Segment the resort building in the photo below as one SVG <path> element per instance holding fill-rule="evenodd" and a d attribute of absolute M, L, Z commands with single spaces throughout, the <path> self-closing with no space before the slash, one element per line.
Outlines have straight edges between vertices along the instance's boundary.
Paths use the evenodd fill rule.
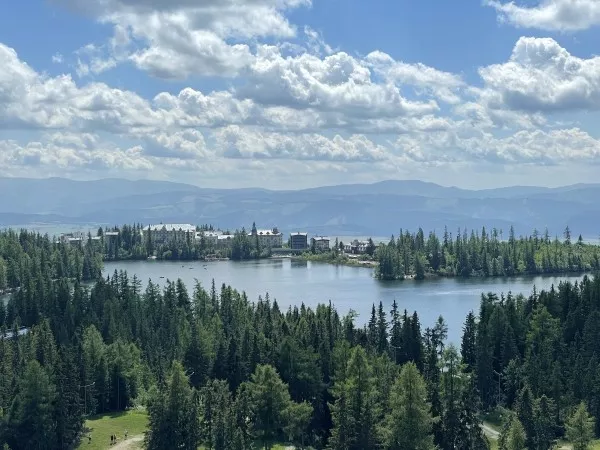
<path fill-rule="evenodd" d="M 182 242 L 189 238 L 194 239 L 196 235 L 196 226 L 189 224 L 159 224 L 157 225 L 149 225 L 143 229 L 144 238 L 149 232 L 153 242 L 158 243 L 163 243 L 175 240 L 175 241 Z"/>
<path fill-rule="evenodd" d="M 350 243 L 351 244 L 346 244 L 344 245 L 344 249 L 345 253 L 354 254 L 365 254 L 367 250 L 368 245 L 368 241 L 359 241 L 355 239 L 355 240 Z"/>
<path fill-rule="evenodd" d="M 291 250 L 304 250 L 308 249 L 308 233 L 297 232 L 295 233 L 291 233 L 290 238 L 290 246 Z"/>
<path fill-rule="evenodd" d="M 199 241 L 204 238 L 206 240 L 207 244 L 215 246 L 218 244 L 218 238 L 224 234 L 220 231 L 199 231 L 201 232 L 197 232 L 195 238 Z"/>
<path fill-rule="evenodd" d="M 257 229 L 254 225 L 251 231 L 247 236 L 254 237 L 258 237 L 258 242 L 261 247 L 276 248 L 281 248 L 283 245 L 283 235 L 276 227 L 270 230 L 263 230 Z"/>
<path fill-rule="evenodd" d="M 312 243 L 313 243 L 316 250 L 321 251 L 326 251 L 330 250 L 330 237 L 316 236 L 312 238 Z"/>

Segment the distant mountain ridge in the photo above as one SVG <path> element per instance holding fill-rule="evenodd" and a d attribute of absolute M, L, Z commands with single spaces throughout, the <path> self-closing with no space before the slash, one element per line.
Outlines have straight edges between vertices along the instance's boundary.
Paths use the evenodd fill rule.
<path fill-rule="evenodd" d="M 186 184 L 163 181 L 111 179 L 77 181 L 59 178 L 38 179 L 16 178 L 0 178 L 0 226 L 25 225 L 32 223 L 105 224 L 172 222 L 208 223 L 228 229 L 248 227 L 254 222 L 263 226 L 277 226 L 287 232 L 291 230 L 305 230 L 311 233 L 338 235 L 364 235 L 385 236 L 398 233 L 400 228 L 415 230 L 421 226 L 425 231 L 442 230 L 445 225 L 454 234 L 458 228 L 498 227 L 507 230 L 512 224 L 518 233 L 527 234 L 535 228 L 542 231 L 547 227 L 552 234 L 560 234 L 568 224 L 574 233 L 596 239 L 600 233 L 600 184 L 581 184 L 555 188 L 520 186 L 480 190 L 470 190 L 419 181 L 384 181 L 372 184 L 356 184 L 328 186 L 299 190 L 270 190 L 258 188 L 236 189 L 208 189 Z"/>

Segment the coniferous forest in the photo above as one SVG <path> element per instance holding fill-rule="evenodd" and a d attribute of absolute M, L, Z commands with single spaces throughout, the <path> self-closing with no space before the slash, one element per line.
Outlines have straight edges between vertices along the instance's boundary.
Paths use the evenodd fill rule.
<path fill-rule="evenodd" d="M 577 273 L 600 270 L 600 246 L 593 244 L 585 243 L 580 235 L 577 240 L 573 242 L 570 229 L 566 227 L 562 241 L 557 237 L 551 238 L 547 230 L 542 235 L 536 230 L 528 237 L 516 237 L 513 227 L 506 238 L 501 230 L 493 229 L 489 234 L 484 227 L 481 232 L 462 230 L 458 230 L 455 237 L 446 229 L 441 239 L 433 232 L 426 237 L 421 229 L 412 234 L 401 230 L 398 238 L 392 237 L 387 245 L 380 245 L 376 251 L 376 259 L 379 263 L 376 274 L 378 278 L 385 280 L 401 279 L 409 275 L 421 280 L 428 275 L 471 277 L 471 276 L 504 276 L 567 273 L 572 272 Z"/>
<path fill-rule="evenodd" d="M 0 306 L 0 443 L 11 449 L 67 449 L 76 447 L 83 435 L 84 416 L 139 406 L 147 410 L 150 424 L 144 443 L 148 449 L 180 448 L 249 449 L 256 445 L 269 448 L 276 442 L 290 442 L 298 448 L 363 449 L 487 449 L 490 444 L 480 427 L 483 415 L 500 407 L 507 410 L 499 443 L 500 449 L 548 449 L 563 436 L 584 450 L 600 429 L 600 370 L 600 278 L 586 277 L 578 284 L 564 283 L 526 297 L 490 293 L 482 295 L 480 309 L 465 317 L 462 341 L 455 346 L 447 342 L 447 326 L 442 317 L 435 324 L 421 324 L 417 314 L 375 302 L 366 326 L 359 326 L 353 312 L 343 316 L 329 303 L 312 309 L 301 305 L 283 312 L 270 297 L 252 299 L 228 286 L 186 286 L 180 281 L 168 281 L 164 289 L 121 272 L 104 278 L 100 274 L 102 257 L 91 241 L 79 248 L 56 244 L 46 236 L 25 232 L 0 232 L 0 289 L 13 292 L 7 304 Z M 553 243 L 541 243 L 541 251 L 526 240 L 513 246 L 519 255 L 541 252 Z M 569 264 L 590 256 L 573 245 L 564 257 Z"/>

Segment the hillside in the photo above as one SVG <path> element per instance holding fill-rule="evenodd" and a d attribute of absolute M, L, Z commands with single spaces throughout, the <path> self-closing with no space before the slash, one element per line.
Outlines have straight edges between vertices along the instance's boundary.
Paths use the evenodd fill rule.
<path fill-rule="evenodd" d="M 542 230 L 547 226 L 552 234 L 560 234 L 567 224 L 574 233 L 596 239 L 600 231 L 600 185 L 577 185 L 554 188 L 520 186 L 482 190 L 468 190 L 417 181 L 388 181 L 365 185 L 359 184 L 321 187 L 303 190 L 272 191 L 261 189 L 207 189 L 185 184 L 159 181 L 131 181 L 120 179 L 108 179 L 92 181 L 76 181 L 57 178 L 42 179 L 0 178 L 0 190 L 8 195 L 0 196 L 0 225 L 9 226 L 37 223 L 91 224 L 119 224 L 127 222 L 176 222 L 209 223 L 232 229 L 249 225 L 254 221 L 262 226 L 277 226 L 284 230 L 301 229 L 314 233 L 338 235 L 390 235 L 402 227 L 413 230 L 421 226 L 425 231 L 440 230 L 446 225 L 453 231 L 459 227 L 478 228 L 484 226 L 508 229 L 512 224 L 519 233 L 529 233 L 535 228 Z"/>

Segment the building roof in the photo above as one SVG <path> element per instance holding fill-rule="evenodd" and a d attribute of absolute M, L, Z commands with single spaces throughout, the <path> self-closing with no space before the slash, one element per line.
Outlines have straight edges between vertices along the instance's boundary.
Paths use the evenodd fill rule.
<path fill-rule="evenodd" d="M 119 234 L 119 232 L 117 231 L 108 231 L 104 232 L 104 235 L 107 236 L 118 236 Z"/>
<path fill-rule="evenodd" d="M 262 229 L 264 230 L 256 230 L 256 234 L 259 236 L 280 236 L 283 234 L 280 232 L 276 232 L 273 230 L 266 230 Z M 247 234 L 249 235 L 253 235 L 252 231 Z"/>
<path fill-rule="evenodd" d="M 321 236 L 315 236 L 313 239 L 316 241 L 330 241 L 331 239 L 329 237 Z"/>
<path fill-rule="evenodd" d="M 200 236 L 211 237 L 217 237 L 222 235 L 224 234 L 220 231 L 201 231 L 197 233 L 200 238 Z"/>
<path fill-rule="evenodd" d="M 189 224 L 158 224 L 154 225 L 150 225 L 144 228 L 144 230 L 159 231 L 165 230 L 168 231 L 176 231 L 195 232 L 197 228 L 193 225 Z"/>
<path fill-rule="evenodd" d="M 232 239 L 233 237 L 233 235 L 218 235 L 217 238 L 219 240 L 225 240 Z"/>
<path fill-rule="evenodd" d="M 292 233 L 289 235 L 294 236 L 308 236 L 308 233 L 304 232 L 294 232 L 296 233 Z"/>

